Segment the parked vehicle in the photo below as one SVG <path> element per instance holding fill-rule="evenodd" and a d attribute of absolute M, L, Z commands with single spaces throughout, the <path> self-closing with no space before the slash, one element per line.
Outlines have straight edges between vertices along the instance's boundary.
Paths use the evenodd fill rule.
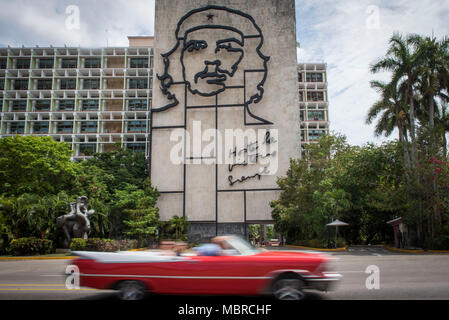
<path fill-rule="evenodd" d="M 280 245 L 280 241 L 277 239 L 270 239 L 267 243 L 268 246 L 278 246 Z"/>
<path fill-rule="evenodd" d="M 118 289 L 120 299 L 129 300 L 143 299 L 146 292 L 166 294 L 176 294 L 247 295 L 270 294 L 281 300 L 299 300 L 305 297 L 304 289 L 331 290 L 342 276 L 332 272 L 329 265 L 330 257 L 315 253 L 271 251 L 255 248 L 238 236 L 227 236 L 220 239 L 221 248 L 213 248 L 216 244 L 205 246 L 206 250 L 196 250 L 196 253 L 185 253 L 178 255 L 169 255 L 165 252 L 118 252 L 114 253 L 98 252 L 73 252 L 80 257 L 72 262 L 80 269 L 80 286 L 101 289 Z"/>

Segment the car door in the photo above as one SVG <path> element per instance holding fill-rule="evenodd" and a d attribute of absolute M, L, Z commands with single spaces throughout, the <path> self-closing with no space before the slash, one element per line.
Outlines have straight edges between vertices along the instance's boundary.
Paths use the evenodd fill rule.
<path fill-rule="evenodd" d="M 262 282 L 266 279 L 257 272 L 258 268 L 253 264 L 256 262 L 252 256 L 194 256 L 188 257 L 178 265 L 179 269 L 179 274 L 176 280 L 176 291 L 180 293 L 185 293 L 232 294 L 257 294 Z"/>

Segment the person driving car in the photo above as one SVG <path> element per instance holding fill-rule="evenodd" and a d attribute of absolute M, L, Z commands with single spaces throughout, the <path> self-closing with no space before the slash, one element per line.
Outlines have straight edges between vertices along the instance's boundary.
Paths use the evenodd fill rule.
<path fill-rule="evenodd" d="M 213 243 L 219 245 L 222 250 L 222 255 L 238 255 L 238 252 L 231 246 L 229 244 L 227 240 L 231 238 L 231 236 L 218 236 L 211 239 L 212 244 Z"/>

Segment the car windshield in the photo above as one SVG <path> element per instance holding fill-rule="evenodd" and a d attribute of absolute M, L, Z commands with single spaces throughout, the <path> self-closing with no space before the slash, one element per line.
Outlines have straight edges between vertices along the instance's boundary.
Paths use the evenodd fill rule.
<path fill-rule="evenodd" d="M 249 243 L 245 240 L 239 237 L 235 236 L 226 239 L 227 244 L 237 251 L 240 255 L 251 255 L 255 254 L 259 252 L 259 250 L 254 247 Z"/>

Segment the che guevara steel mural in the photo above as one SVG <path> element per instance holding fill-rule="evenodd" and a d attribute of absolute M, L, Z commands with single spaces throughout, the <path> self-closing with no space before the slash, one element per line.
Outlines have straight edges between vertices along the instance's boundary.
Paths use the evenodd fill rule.
<path fill-rule="evenodd" d="M 176 107 L 193 108 L 214 108 L 217 115 L 217 108 L 226 107 L 243 107 L 242 126 L 264 126 L 273 124 L 270 120 L 257 114 L 257 105 L 264 97 L 264 85 L 267 78 L 269 56 L 262 54 L 264 40 L 262 32 L 252 16 L 240 11 L 221 6 L 211 5 L 192 10 L 180 18 L 174 33 L 176 41 L 170 50 L 161 54 L 163 61 L 163 71 L 157 74 L 161 91 L 168 101 L 165 105 L 153 107 L 152 113 L 162 113 Z M 248 162 L 255 163 L 247 160 L 228 166 L 228 174 L 227 178 L 229 186 L 242 183 L 250 179 L 261 179 L 262 175 L 268 174 L 266 166 L 256 172 L 251 172 L 244 176 L 232 177 L 233 169 L 238 166 L 246 166 Z M 254 157 L 260 159 L 276 155 L 276 151 L 264 154 L 257 153 L 258 143 L 267 145 L 275 141 L 267 130 L 267 135 L 262 141 L 253 141 L 240 151 L 246 152 L 249 158 Z M 187 105 L 188 95 L 192 97 L 202 97 L 207 98 L 216 97 L 215 102 L 209 105 Z M 233 94 L 242 96 L 240 102 L 227 103 L 218 101 L 218 96 L 233 89 Z M 152 122 L 152 129 L 188 127 L 184 115 L 184 126 L 172 126 L 154 127 Z M 183 86 L 184 97 L 178 97 L 179 90 L 175 93 L 177 86 Z M 251 148 L 256 152 L 252 155 L 247 151 Z M 251 61 L 250 65 L 242 62 L 246 59 Z M 251 77 L 251 81 L 246 80 Z"/>
<path fill-rule="evenodd" d="M 251 108 L 263 99 L 264 91 L 264 86 L 267 76 L 267 63 L 270 57 L 263 54 L 261 50 L 264 40 L 262 32 L 252 16 L 230 8 L 211 5 L 190 11 L 179 20 L 175 33 L 176 42 L 172 49 L 162 54 L 164 69 L 163 73 L 157 75 L 162 92 L 170 102 L 162 107 L 153 108 L 151 112 L 162 112 L 179 105 L 179 100 L 171 90 L 172 86 L 181 84 L 185 85 L 191 94 L 206 97 L 216 96 L 228 89 L 227 83 L 229 79 L 235 76 L 237 72 L 250 73 L 257 73 L 260 79 L 254 87 L 247 87 L 245 82 L 241 83 L 245 97 L 242 106 L 245 110 L 244 115 L 244 125 L 268 125 L 273 123 L 261 117 Z M 244 32 L 233 26 L 213 23 L 214 19 L 223 14 L 232 15 L 239 21 L 244 21 L 251 29 Z M 183 82 L 175 81 L 170 73 L 170 62 L 178 52 L 182 68 Z M 243 69 L 240 65 L 245 55 L 251 55 L 251 59 L 261 59 L 260 69 Z M 258 43 L 252 52 L 246 52 L 244 43 L 249 39 L 257 39 Z M 193 60 L 205 62 L 197 69 L 191 66 L 199 66 Z"/>

